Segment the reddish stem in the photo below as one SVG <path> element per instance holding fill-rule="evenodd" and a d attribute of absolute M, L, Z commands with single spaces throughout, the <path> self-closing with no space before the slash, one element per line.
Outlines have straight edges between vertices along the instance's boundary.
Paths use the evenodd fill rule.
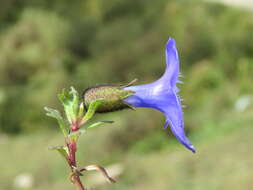
<path fill-rule="evenodd" d="M 72 172 L 71 179 L 72 182 L 75 186 L 77 190 L 86 190 L 82 183 L 79 174 L 74 171 L 74 167 L 75 169 L 77 165 L 76 160 L 76 156 L 77 146 L 76 141 L 72 140 L 74 141 L 68 142 L 66 142 L 66 143 L 69 151 L 68 162 Z"/>
<path fill-rule="evenodd" d="M 76 131 L 80 129 L 80 125 L 81 126 L 79 121 L 77 119 L 76 121 L 72 121 L 71 128 L 72 131 Z"/>
<path fill-rule="evenodd" d="M 78 190 L 86 190 L 86 189 L 83 185 L 80 179 L 80 176 L 76 175 L 75 178 L 75 185 L 77 189 Z"/>
<path fill-rule="evenodd" d="M 77 148 L 76 146 L 76 142 L 74 141 L 71 142 L 67 144 L 69 151 L 69 161 L 71 166 L 75 166 L 76 168 L 76 156 L 75 156 Z"/>

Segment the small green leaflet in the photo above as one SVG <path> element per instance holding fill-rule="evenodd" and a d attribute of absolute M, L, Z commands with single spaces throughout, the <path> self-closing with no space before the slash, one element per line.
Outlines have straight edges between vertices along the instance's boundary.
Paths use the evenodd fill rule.
<path fill-rule="evenodd" d="M 68 151 L 67 147 L 63 146 L 50 146 L 49 149 L 52 150 L 57 150 L 60 154 L 62 156 L 66 159 L 68 158 Z"/>
<path fill-rule="evenodd" d="M 70 91 L 66 91 L 65 88 L 59 95 L 58 93 L 58 97 L 62 104 L 63 104 L 67 119 L 68 119 L 69 123 L 73 122 L 72 121 L 77 119 L 78 111 L 79 103 L 78 105 L 79 97 L 79 96 L 76 90 L 72 87 L 71 87 Z"/>
<path fill-rule="evenodd" d="M 47 111 L 46 115 L 53 118 L 57 119 L 59 125 L 61 130 L 65 137 L 66 135 L 67 137 L 68 132 L 67 134 L 67 128 L 64 120 L 61 115 L 59 111 L 51 108 L 45 107 L 43 108 Z"/>
<path fill-rule="evenodd" d="M 97 127 L 103 124 L 109 123 L 111 123 L 109 124 L 114 123 L 114 121 L 100 121 L 96 122 L 85 128 L 89 129 Z"/>

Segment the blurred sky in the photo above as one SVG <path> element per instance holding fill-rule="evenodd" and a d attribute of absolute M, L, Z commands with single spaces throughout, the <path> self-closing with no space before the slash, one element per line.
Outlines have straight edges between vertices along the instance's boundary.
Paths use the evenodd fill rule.
<path fill-rule="evenodd" d="M 241 7 L 248 9 L 253 9 L 253 1 L 251 0 L 211 0 L 209 1 L 219 2 L 226 3 L 224 4 L 231 5 Z"/>

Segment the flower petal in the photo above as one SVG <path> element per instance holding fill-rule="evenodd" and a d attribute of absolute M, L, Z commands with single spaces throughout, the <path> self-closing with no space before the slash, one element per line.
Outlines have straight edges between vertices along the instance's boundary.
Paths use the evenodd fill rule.
<path fill-rule="evenodd" d="M 170 86 L 173 88 L 175 87 L 177 82 L 178 82 L 179 72 L 179 68 L 180 66 L 179 61 L 178 54 L 175 41 L 174 39 L 170 38 L 167 43 L 166 46 L 165 54 L 166 56 L 166 70 L 162 78 L 164 79 L 162 80 L 166 80 L 170 82 Z"/>
<path fill-rule="evenodd" d="M 143 107 L 155 109 L 161 111 L 166 117 L 166 123 L 164 126 L 165 129 L 169 124 L 172 132 L 175 136 L 185 147 L 189 149 L 193 152 L 197 152 L 196 151 L 192 144 L 188 139 L 185 134 L 184 130 L 183 113 L 181 106 L 180 100 L 176 92 L 172 91 L 164 91 L 156 95 L 152 94 L 152 89 L 155 89 L 153 88 L 148 88 L 147 87 L 146 92 L 142 87 L 140 91 L 138 90 L 138 86 L 134 86 L 135 92 L 135 94 L 130 96 L 124 100 L 124 101 L 133 106 L 138 107 Z M 132 90 L 132 88 L 128 86 L 128 90 Z"/>
<path fill-rule="evenodd" d="M 166 116 L 166 120 L 165 129 L 169 124 L 173 133 L 180 142 L 187 148 L 193 152 L 197 152 L 196 151 L 192 144 L 188 139 L 185 134 L 184 130 L 183 113 L 181 104 L 179 96 L 177 95 L 178 89 L 175 84 L 180 81 L 178 81 L 179 73 L 179 61 L 176 46 L 175 40 L 170 38 L 166 45 L 166 68 L 165 72 L 161 78 L 154 82 L 148 84 L 142 85 L 132 86 L 124 88 L 126 90 L 130 90 L 136 93 L 124 99 L 125 102 L 133 106 L 137 107 L 141 107 L 152 108 L 161 111 Z"/>
<path fill-rule="evenodd" d="M 190 150 L 195 153 L 196 151 L 194 147 L 185 134 L 184 129 L 183 113 L 182 108 L 179 97 L 178 96 L 175 91 L 167 98 L 169 101 L 166 106 L 165 105 L 162 112 L 165 114 L 166 118 L 166 123 L 163 128 L 167 128 L 167 127 L 169 124 L 172 132 L 175 136 L 184 146 Z"/>

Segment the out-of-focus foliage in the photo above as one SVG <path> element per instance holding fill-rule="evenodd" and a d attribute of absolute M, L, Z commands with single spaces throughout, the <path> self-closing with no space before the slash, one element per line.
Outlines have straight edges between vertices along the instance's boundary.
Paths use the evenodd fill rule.
<path fill-rule="evenodd" d="M 250 82 L 252 78 L 252 70 L 253 40 L 252 36 L 253 26 L 252 14 L 235 9 L 227 8 L 222 5 L 197 2 L 179 1 L 129 1 L 117 0 L 105 1 L 97 0 L 77 1 L 70 5 L 68 1 L 4 1 L 0 18 L 5 26 L 1 28 L 0 39 L 0 82 L 1 86 L 0 117 L 0 128 L 2 132 L 16 133 L 26 130 L 32 130 L 48 126 L 48 121 L 43 116 L 41 108 L 45 105 L 56 104 L 55 94 L 63 87 L 67 87 L 70 83 L 81 90 L 90 85 L 101 83 L 125 83 L 136 77 L 142 82 L 152 81 L 160 76 L 164 69 L 164 44 L 169 36 L 174 37 L 177 42 L 185 78 L 186 85 L 182 86 L 185 99 L 194 115 L 194 109 L 208 102 L 213 101 L 212 96 L 216 92 L 225 91 L 228 86 L 236 85 L 235 89 L 227 92 L 219 97 L 225 105 L 229 106 L 229 97 L 234 98 L 242 93 L 249 93 L 252 89 Z"/>
<path fill-rule="evenodd" d="M 0 82 L 4 100 L 1 102 L 0 113 L 1 117 L 0 121 L 2 130 L 8 132 L 16 133 L 22 130 L 36 128 L 44 123 L 42 116 L 43 112 L 41 109 L 46 102 L 52 102 L 52 97 L 61 84 L 66 80 L 64 66 L 66 64 L 68 57 L 68 52 L 65 48 L 64 39 L 69 25 L 53 13 L 31 9 L 24 11 L 19 20 L 15 25 L 11 26 L 2 32 L 0 50 Z"/>
<path fill-rule="evenodd" d="M 35 177 L 35 189 L 69 189 L 63 166 L 55 156 L 45 150 L 44 154 L 51 158 L 38 157 L 42 150 L 27 152 L 36 146 L 41 147 L 46 143 L 55 144 L 60 141 L 52 129 L 57 129 L 52 121 L 45 116 L 43 106 L 59 107 L 56 94 L 72 85 L 81 92 L 88 86 L 106 83 L 116 83 L 125 84 L 137 77 L 141 83 L 152 82 L 162 75 L 165 65 L 164 47 L 169 36 L 175 38 L 179 52 L 184 84 L 180 86 L 182 96 L 186 105 L 185 114 L 185 125 L 191 140 L 202 154 L 194 160 L 184 155 L 190 154 L 179 145 L 174 138 L 169 138 L 166 131 L 162 130 L 164 117 L 156 111 L 142 109 L 135 112 L 128 111 L 96 116 L 100 119 L 113 120 L 118 127 L 104 128 L 84 139 L 85 149 L 81 150 L 81 161 L 90 163 L 99 162 L 109 164 L 121 160 L 127 171 L 118 185 L 108 187 L 108 189 L 169 189 L 185 189 L 191 187 L 191 189 L 252 189 L 250 163 L 252 131 L 253 95 L 253 12 L 204 1 L 175 0 L 78 0 L 71 2 L 67 0 L 1 0 L 0 13 L 0 135 L 1 163 L 6 163 L 0 171 L 6 171 L 0 175 L 0 189 L 13 189 L 13 176 L 26 171 L 31 172 Z M 173 154 L 169 160 L 164 160 L 168 152 L 176 150 L 186 151 Z M 8 138 L 2 134 L 20 134 L 20 136 Z M 158 163 L 163 163 L 152 170 L 150 166 Z M 162 157 L 151 153 L 163 151 Z M 23 161 L 29 156 L 28 164 L 24 166 Z M 237 179 L 241 180 L 236 185 L 230 184 Z M 21 159 L 16 162 L 16 155 L 20 155 Z M 219 139 L 217 143 L 213 143 L 217 135 Z M 223 161 L 217 164 L 217 158 Z M 224 176 L 229 176 L 224 180 L 220 180 Z M 30 136 L 26 137 L 27 132 Z"/>

